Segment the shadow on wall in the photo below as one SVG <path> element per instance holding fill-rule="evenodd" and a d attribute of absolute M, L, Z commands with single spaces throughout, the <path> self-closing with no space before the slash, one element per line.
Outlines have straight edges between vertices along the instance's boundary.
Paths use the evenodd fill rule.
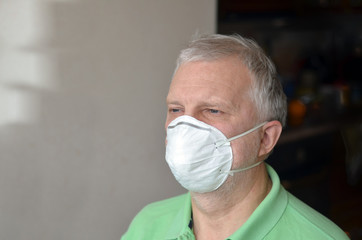
<path fill-rule="evenodd" d="M 140 25 L 143 19 L 117 0 L 105 4 L 95 0 L 86 2 L 78 1 L 8 1 L 3 2 L 0 8 L 0 154 L 0 239 L 118 239 L 128 225 L 120 226 L 123 218 L 130 219 L 136 212 L 125 212 L 125 196 L 130 194 L 149 193 L 149 184 L 136 185 L 136 190 L 128 185 L 137 180 L 139 175 L 147 175 L 147 170 L 139 159 L 163 159 L 163 135 L 164 101 L 173 64 L 151 60 L 154 55 L 164 59 L 166 55 L 174 57 L 174 51 L 156 52 L 163 44 L 155 41 L 163 28 L 158 24 L 158 30 L 150 28 L 148 32 L 154 32 L 154 36 L 132 28 L 130 24 Z M 140 196 L 132 205 L 139 207 L 145 204 Z M 153 167 L 162 169 L 163 165 L 159 163 Z M 157 181 L 156 177 L 150 176 L 150 181 Z M 136 146 L 146 146 L 145 150 Z M 168 173 L 167 166 L 163 169 Z M 129 4 L 136 7 L 136 3 Z M 150 106 L 150 102 L 157 103 Z"/>

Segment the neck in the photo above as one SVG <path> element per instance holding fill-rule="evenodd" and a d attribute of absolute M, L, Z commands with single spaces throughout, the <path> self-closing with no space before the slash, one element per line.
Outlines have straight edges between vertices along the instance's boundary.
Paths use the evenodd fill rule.
<path fill-rule="evenodd" d="M 225 183 L 217 190 L 213 192 L 200 194 L 196 193 L 192 193 L 192 206 L 194 226 L 194 232 L 197 240 L 208 239 L 225 239 L 233 233 L 244 224 L 253 212 L 266 196 L 271 188 L 272 183 L 268 175 L 264 164 L 262 164 L 246 172 L 236 174 L 232 177 L 229 177 Z"/>

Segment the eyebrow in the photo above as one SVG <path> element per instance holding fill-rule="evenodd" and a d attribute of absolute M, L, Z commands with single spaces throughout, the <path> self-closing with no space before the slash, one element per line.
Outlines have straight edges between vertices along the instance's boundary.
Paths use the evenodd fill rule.
<path fill-rule="evenodd" d="M 166 98 L 166 104 L 169 105 L 182 105 L 179 101 L 173 100 L 175 101 L 168 101 Z"/>
<path fill-rule="evenodd" d="M 235 107 L 231 104 L 229 104 L 225 101 L 215 100 L 211 100 L 207 101 L 202 101 L 198 103 L 198 106 L 210 108 L 215 108 L 227 110 L 232 110 L 233 107 Z M 171 105 L 184 106 L 180 102 L 176 100 L 168 101 L 166 99 L 166 103 L 167 105 Z"/>
<path fill-rule="evenodd" d="M 223 108 L 227 107 L 227 105 L 222 103 L 213 103 L 207 102 L 203 102 L 201 103 L 200 104 L 200 105 L 205 107 L 212 108 L 216 107 L 217 108 Z"/>
<path fill-rule="evenodd" d="M 203 101 L 200 102 L 200 105 L 211 107 L 225 107 L 232 106 L 232 103 L 229 102 L 222 98 L 213 96 L 210 96 L 207 100 Z"/>

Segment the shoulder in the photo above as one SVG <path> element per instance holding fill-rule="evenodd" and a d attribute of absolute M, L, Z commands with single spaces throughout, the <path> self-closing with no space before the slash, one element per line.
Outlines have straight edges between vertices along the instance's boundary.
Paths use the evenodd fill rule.
<path fill-rule="evenodd" d="M 334 223 L 330 220 L 295 197 L 292 194 L 288 193 L 288 204 L 282 217 L 276 227 L 280 231 L 284 234 L 289 234 L 293 236 L 300 236 L 300 239 L 326 239 L 345 240 L 349 239 L 345 233 Z"/>
<path fill-rule="evenodd" d="M 159 235 L 164 235 L 169 228 L 173 222 L 176 216 L 182 209 L 189 197 L 189 194 L 185 194 L 163 200 L 151 203 L 147 205 L 135 216 L 130 225 L 126 233 L 121 239 L 142 239 L 142 236 L 147 236 L 149 237 L 153 235 L 155 237 Z"/>

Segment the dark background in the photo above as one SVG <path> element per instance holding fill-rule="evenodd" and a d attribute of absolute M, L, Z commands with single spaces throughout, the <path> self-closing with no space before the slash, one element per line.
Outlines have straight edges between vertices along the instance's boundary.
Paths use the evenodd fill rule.
<path fill-rule="evenodd" d="M 284 186 L 296 196 L 332 220 L 350 235 L 352 239 L 362 239 L 362 183 L 361 179 L 362 165 L 362 14 L 362 1 L 352 0 L 276 0 L 272 1 L 262 0 L 218 0 L 218 19 L 217 32 L 224 34 L 237 34 L 254 39 L 260 44 L 275 63 L 287 97 L 289 106 L 288 123 L 277 146 L 268 161 L 278 172 Z"/>

